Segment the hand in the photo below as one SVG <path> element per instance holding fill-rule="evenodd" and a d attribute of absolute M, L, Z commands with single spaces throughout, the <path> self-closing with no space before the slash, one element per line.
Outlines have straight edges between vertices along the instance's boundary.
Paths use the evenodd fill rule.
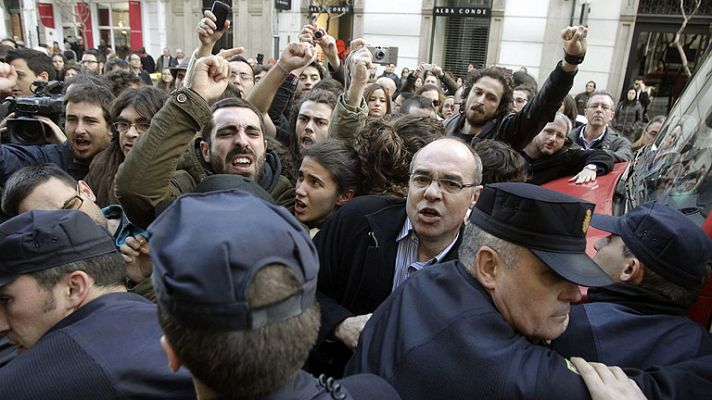
<path fill-rule="evenodd" d="M 224 58 L 215 56 L 208 56 L 200 59 L 196 62 L 195 67 L 191 75 L 190 81 L 186 86 L 198 94 L 204 99 L 209 102 L 219 97 L 224 91 L 228 84 L 230 73 L 229 63 Z"/>
<path fill-rule="evenodd" d="M 334 70 L 338 69 L 340 65 L 340 60 L 338 55 L 338 51 L 335 38 L 325 33 L 317 42 L 321 48 L 323 53 L 325 57 L 331 65 Z"/>
<path fill-rule="evenodd" d="M 201 19 L 195 32 L 198 34 L 198 38 L 201 43 L 201 47 L 211 50 L 216 42 L 220 39 L 230 26 L 230 20 L 225 21 L 224 29 L 219 30 L 215 23 L 216 17 L 211 11 L 208 10 L 204 11 L 204 18 Z"/>
<path fill-rule="evenodd" d="M 67 140 L 66 136 L 60 127 L 51 120 L 50 118 L 42 116 L 36 116 L 35 118 L 46 125 L 51 129 L 52 135 L 50 138 L 49 143 L 56 144 L 62 144 Z"/>
<path fill-rule="evenodd" d="M 597 172 L 590 169 L 584 168 L 576 175 L 569 180 L 569 182 L 573 182 L 576 184 L 582 184 L 592 182 L 596 180 Z"/>
<path fill-rule="evenodd" d="M 278 61 L 283 68 L 290 72 L 307 66 L 316 58 L 316 52 L 313 46 L 305 42 L 293 42 L 288 44 L 287 48 L 283 51 Z"/>
<path fill-rule="evenodd" d="M 441 77 L 443 75 L 443 71 L 442 70 L 439 66 L 435 65 L 434 64 L 432 70 L 433 74 L 437 77 Z"/>
<path fill-rule="evenodd" d="M 352 50 L 348 60 L 351 80 L 351 85 L 355 85 L 357 84 L 364 85 L 368 82 L 369 74 L 369 70 L 372 65 L 372 56 L 369 50 L 365 46 L 365 41 L 362 39 L 358 39 L 362 44 L 356 48 L 352 42 Z"/>
<path fill-rule="evenodd" d="M 607 367 L 606 365 L 598 363 L 590 363 L 579 357 L 572 357 L 571 362 L 575 365 L 583 379 L 588 389 L 593 400 L 617 400 L 621 399 L 634 400 L 647 400 L 636 383 L 632 380 L 618 367 Z"/>
<path fill-rule="evenodd" d="M 581 56 L 585 54 L 587 49 L 587 40 L 586 40 L 588 29 L 583 26 L 576 26 L 572 27 L 570 26 L 562 30 L 561 35 L 566 53 L 573 56 Z"/>
<path fill-rule="evenodd" d="M 0 93 L 11 89 L 17 84 L 17 74 L 13 66 L 3 62 L 0 62 Z"/>
<path fill-rule="evenodd" d="M 142 236 L 128 236 L 125 242 L 119 249 L 123 259 L 127 264 L 127 274 L 128 278 L 135 282 L 140 282 L 149 277 L 152 272 L 152 262 L 149 255 L 149 248 L 146 238 Z"/>
<path fill-rule="evenodd" d="M 357 347 L 360 335 L 366 323 L 373 314 L 367 314 L 348 318 L 342 321 L 335 329 L 334 336 L 341 341 L 348 347 L 353 350 Z"/>
<path fill-rule="evenodd" d="M 8 121 L 13 119 L 15 117 L 15 113 L 14 112 L 9 114 L 1 121 L 0 122 L 0 129 L 6 129 L 7 123 Z"/>
<path fill-rule="evenodd" d="M 310 24 L 304 25 L 298 36 L 298 40 L 301 42 L 309 43 L 313 45 L 314 45 L 315 42 L 314 33 L 318 28 Z"/>

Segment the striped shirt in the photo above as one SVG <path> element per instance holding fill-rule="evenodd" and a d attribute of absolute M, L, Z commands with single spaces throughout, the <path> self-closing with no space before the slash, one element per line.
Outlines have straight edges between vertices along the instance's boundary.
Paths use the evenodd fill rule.
<path fill-rule="evenodd" d="M 406 217 L 404 224 L 396 239 L 398 245 L 395 266 L 395 271 L 392 290 L 394 290 L 411 276 L 425 267 L 434 264 L 439 263 L 452 248 L 456 242 L 459 236 L 459 231 L 451 243 L 446 248 L 433 258 L 427 261 L 421 262 L 417 261 L 419 240 L 408 217 Z"/>

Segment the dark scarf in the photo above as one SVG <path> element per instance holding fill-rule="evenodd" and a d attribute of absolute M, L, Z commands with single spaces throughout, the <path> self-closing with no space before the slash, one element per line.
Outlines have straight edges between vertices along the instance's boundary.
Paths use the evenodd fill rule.
<path fill-rule="evenodd" d="M 605 302 L 619 304 L 626 306 L 644 314 L 659 314 L 685 316 L 687 312 L 687 309 L 672 302 L 669 298 L 665 297 L 660 294 L 649 289 L 627 284 L 614 284 L 609 286 L 597 288 L 590 288 L 588 292 L 589 302 Z"/>

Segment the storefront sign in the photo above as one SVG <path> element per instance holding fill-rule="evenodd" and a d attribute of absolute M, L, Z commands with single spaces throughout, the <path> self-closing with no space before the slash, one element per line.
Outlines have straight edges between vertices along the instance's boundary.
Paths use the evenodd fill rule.
<path fill-rule="evenodd" d="M 43 3 L 37 3 L 37 6 L 40 17 L 40 21 L 44 27 L 54 29 L 55 27 L 53 8 L 53 4 Z"/>
<path fill-rule="evenodd" d="M 275 9 L 280 10 L 291 10 L 291 0 L 275 0 Z"/>
<path fill-rule="evenodd" d="M 349 5 L 340 5 L 328 6 L 328 8 L 324 6 L 314 5 L 310 5 L 308 9 L 310 13 L 320 13 L 341 14 L 348 14 L 353 13 L 353 8 Z"/>
<path fill-rule="evenodd" d="M 484 7 L 434 7 L 434 16 L 452 16 L 469 17 L 473 17 L 490 18 L 490 8 Z"/>

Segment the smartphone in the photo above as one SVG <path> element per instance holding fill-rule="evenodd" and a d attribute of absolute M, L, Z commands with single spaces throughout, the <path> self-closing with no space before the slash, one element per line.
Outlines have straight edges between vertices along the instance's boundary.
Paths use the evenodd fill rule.
<path fill-rule="evenodd" d="M 433 64 L 424 64 L 423 67 L 424 71 L 431 71 L 433 68 L 434 67 Z"/>
<path fill-rule="evenodd" d="M 231 12 L 231 7 L 227 4 L 220 1 L 215 1 L 212 6 L 211 11 L 216 17 L 215 23 L 218 31 L 224 30 L 224 26 L 226 21 L 228 17 Z"/>
<path fill-rule="evenodd" d="M 263 64 L 264 59 L 264 55 L 262 53 L 258 53 L 256 57 L 256 60 L 258 64 Z"/>

